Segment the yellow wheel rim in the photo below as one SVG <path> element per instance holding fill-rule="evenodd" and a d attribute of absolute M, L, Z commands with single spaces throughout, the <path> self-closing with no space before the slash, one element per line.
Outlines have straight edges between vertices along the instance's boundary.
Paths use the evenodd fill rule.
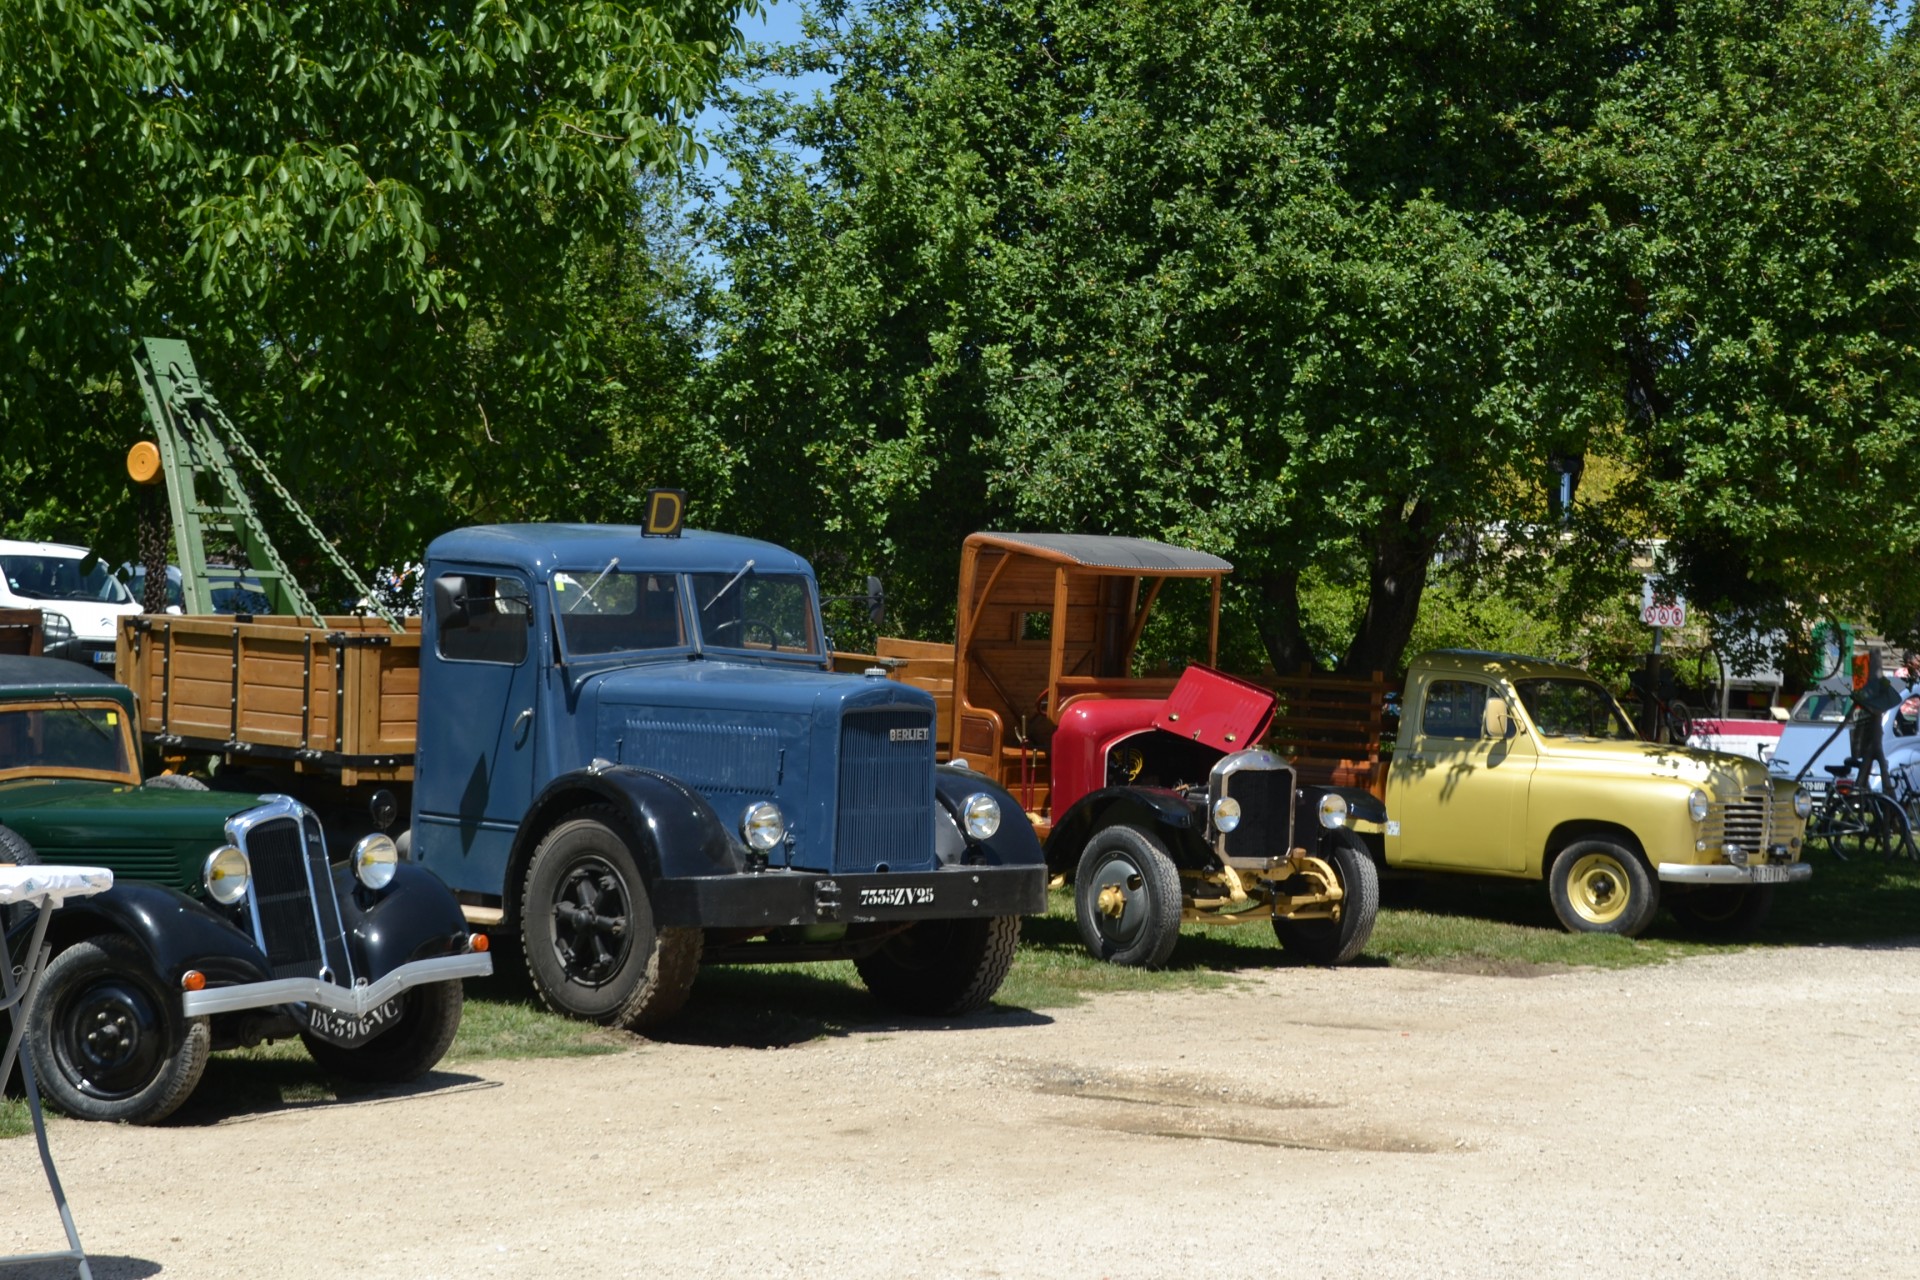
<path fill-rule="evenodd" d="M 1617 858 L 1607 854 L 1593 853 L 1579 858 L 1571 868 L 1568 883 L 1568 897 L 1573 910 L 1582 920 L 1597 926 L 1608 925 L 1620 918 L 1629 906 L 1632 888 L 1626 870 Z"/>

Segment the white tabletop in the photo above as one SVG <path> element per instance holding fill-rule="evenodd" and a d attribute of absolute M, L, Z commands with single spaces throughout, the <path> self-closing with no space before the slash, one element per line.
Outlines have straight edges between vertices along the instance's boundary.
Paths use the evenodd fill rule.
<path fill-rule="evenodd" d="M 38 904 L 52 903 L 56 905 L 72 897 L 90 896 L 112 888 L 113 872 L 107 868 L 64 865 L 0 865 L 0 904 L 31 902 Z"/>

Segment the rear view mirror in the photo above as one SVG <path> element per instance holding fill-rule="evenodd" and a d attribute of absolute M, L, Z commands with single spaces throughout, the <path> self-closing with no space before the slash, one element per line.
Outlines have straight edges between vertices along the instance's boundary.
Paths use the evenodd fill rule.
<path fill-rule="evenodd" d="M 443 629 L 467 626 L 470 621 L 466 581 L 464 577 L 453 575 L 444 575 L 434 580 L 432 592 L 434 608 L 437 625 Z"/>
<path fill-rule="evenodd" d="M 885 611 L 885 597 L 881 580 L 876 576 L 868 575 L 866 582 L 866 599 L 868 614 L 873 625 L 878 628 L 883 622 Z"/>
<path fill-rule="evenodd" d="M 1488 738 L 1509 739 L 1516 734 L 1517 728 L 1511 715 L 1509 704 L 1505 699 L 1497 696 L 1488 696 L 1483 715 L 1483 736 Z"/>

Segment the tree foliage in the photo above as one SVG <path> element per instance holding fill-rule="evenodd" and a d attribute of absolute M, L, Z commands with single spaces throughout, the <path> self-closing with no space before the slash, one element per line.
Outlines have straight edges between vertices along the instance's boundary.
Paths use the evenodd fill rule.
<path fill-rule="evenodd" d="M 577 512 L 571 478 L 621 461 L 605 422 L 610 405 L 656 379 L 676 397 L 689 379 L 692 337 L 674 339 L 664 280 L 634 248 L 650 217 L 635 172 L 670 172 L 696 154 L 687 116 L 712 88 L 742 0 L 411 3 L 216 4 L 195 0 L 0 0 L 0 417 L 5 420 L 3 522 L 18 529 L 129 544 L 121 457 L 145 429 L 127 366 L 143 334 L 189 337 L 209 384 L 363 560 L 413 556 L 424 536 L 468 513 Z M 582 299 L 588 289 L 626 299 L 629 318 L 610 326 Z"/>
<path fill-rule="evenodd" d="M 1387 0 L 1356 4 L 1091 0 L 822 5 L 806 47 L 772 52 L 765 66 L 828 65 L 839 80 L 809 103 L 766 92 L 736 104 L 732 152 L 743 176 L 718 240 L 733 281 L 709 388 L 718 430 L 754 453 L 739 517 L 808 548 L 885 561 L 923 584 L 915 616 L 934 625 L 967 528 L 1018 524 L 1166 537 L 1224 553 L 1241 567 L 1233 613 L 1254 626 L 1271 661 L 1391 669 L 1409 640 L 1435 553 L 1464 537 L 1499 548 L 1482 567 L 1574 582 L 1571 610 L 1620 585 L 1635 547 L 1662 533 L 1711 597 L 1787 599 L 1878 590 L 1912 608 L 1910 428 L 1914 165 L 1910 45 L 1865 7 L 1828 0 L 1693 0 L 1666 6 Z M 1358 581 L 1366 603 L 1329 655 L 1302 608 L 1327 581 Z M 1552 469 L 1603 459 L 1626 478 L 1558 513 L 1548 498 Z M 1807 546 L 1838 517 L 1846 537 Z"/>

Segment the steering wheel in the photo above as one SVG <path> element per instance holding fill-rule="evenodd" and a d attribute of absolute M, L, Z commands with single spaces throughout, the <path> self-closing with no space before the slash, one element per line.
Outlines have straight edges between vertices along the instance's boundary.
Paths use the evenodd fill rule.
<path fill-rule="evenodd" d="M 792 643 L 769 622 L 763 619 L 752 618 L 748 619 L 735 618 L 724 621 L 712 628 L 710 634 L 717 637 L 723 632 L 736 628 L 740 629 L 742 643 L 750 641 L 756 632 L 764 634 L 770 647 L 779 649 L 783 645 Z"/>

